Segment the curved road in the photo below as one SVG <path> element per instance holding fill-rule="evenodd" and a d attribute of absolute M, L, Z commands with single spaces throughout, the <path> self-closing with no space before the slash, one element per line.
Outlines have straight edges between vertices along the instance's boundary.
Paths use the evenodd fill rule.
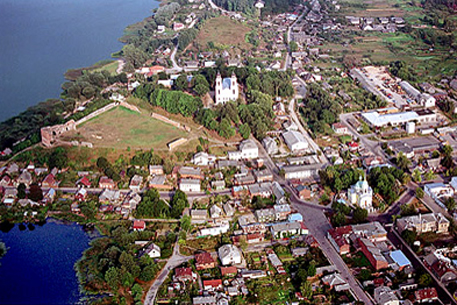
<path fill-rule="evenodd" d="M 187 261 L 191 260 L 194 256 L 184 256 L 179 253 L 179 245 L 177 241 L 174 248 L 173 254 L 168 260 L 166 264 L 159 274 L 150 288 L 146 296 L 144 301 L 144 305 L 153 305 L 158 291 L 161 286 L 168 276 L 170 271 Z"/>
<path fill-rule="evenodd" d="M 175 58 L 178 48 L 179 43 L 177 41 L 176 45 L 171 54 L 170 59 L 171 60 L 173 65 L 173 69 L 179 71 L 177 72 L 181 72 L 184 69 L 178 65 Z"/>

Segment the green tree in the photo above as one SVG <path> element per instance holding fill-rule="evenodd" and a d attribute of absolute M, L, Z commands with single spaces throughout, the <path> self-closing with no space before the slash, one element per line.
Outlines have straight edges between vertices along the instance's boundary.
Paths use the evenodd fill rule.
<path fill-rule="evenodd" d="M 432 281 L 432 280 L 431 276 L 427 273 L 424 273 L 419 276 L 418 283 L 420 287 L 427 287 L 431 285 Z"/>
<path fill-rule="evenodd" d="M 311 299 L 313 295 L 313 292 L 311 284 L 309 281 L 305 281 L 301 284 L 300 289 L 301 293 L 304 298 Z"/>
<path fill-rule="evenodd" d="M 155 277 L 156 273 L 155 267 L 152 265 L 148 265 L 142 269 L 139 279 L 143 281 L 149 281 L 153 279 Z"/>
<path fill-rule="evenodd" d="M 401 152 L 397 155 L 396 159 L 396 163 L 399 168 L 404 171 L 406 171 L 410 165 L 411 163 L 411 162 L 406 156 L 403 152 Z"/>
<path fill-rule="evenodd" d="M 422 176 L 420 171 L 417 168 L 413 171 L 412 176 L 413 181 L 418 183 L 422 182 Z"/>
<path fill-rule="evenodd" d="M 228 119 L 224 118 L 218 127 L 218 131 L 219 135 L 227 139 L 228 139 L 235 135 L 235 131 L 233 127 L 231 125 Z"/>
<path fill-rule="evenodd" d="M 131 289 L 132 295 L 135 301 L 140 301 L 142 299 L 143 291 L 142 286 L 137 283 L 135 283 Z"/>
<path fill-rule="evenodd" d="M 178 76 L 178 77 L 174 83 L 175 88 L 178 90 L 182 91 L 186 91 L 188 89 L 188 85 L 187 76 L 188 75 L 182 74 Z"/>
<path fill-rule="evenodd" d="M 26 197 L 26 185 L 24 183 L 20 183 L 17 187 L 17 198 L 20 199 L 25 199 Z"/>
<path fill-rule="evenodd" d="M 445 199 L 444 204 L 449 211 L 453 211 L 456 207 L 456 202 L 454 198 L 452 197 L 448 197 L 450 198 L 446 198 L 446 201 Z"/>
<path fill-rule="evenodd" d="M 291 41 L 289 44 L 290 51 L 292 52 L 296 52 L 298 49 L 298 45 L 295 41 Z"/>
<path fill-rule="evenodd" d="M 442 149 L 442 152 L 443 156 L 451 156 L 453 151 L 453 150 L 452 146 L 448 145 L 444 145 Z"/>
<path fill-rule="evenodd" d="M 417 187 L 416 190 L 416 198 L 421 199 L 424 197 L 424 193 L 425 194 L 423 189 L 419 187 Z"/>
<path fill-rule="evenodd" d="M 358 223 L 365 222 L 368 216 L 368 211 L 365 209 L 358 207 L 356 207 L 353 213 L 353 218 L 354 222 Z"/>
<path fill-rule="evenodd" d="M 438 176 L 432 171 L 434 170 L 430 170 L 426 172 L 425 171 L 424 178 L 426 181 L 435 179 Z"/>
<path fill-rule="evenodd" d="M 30 185 L 28 197 L 29 199 L 34 201 L 37 202 L 41 201 L 43 198 L 43 193 L 41 188 L 37 183 L 33 183 Z"/>
<path fill-rule="evenodd" d="M 180 220 L 180 226 L 183 231 L 188 232 L 191 228 L 191 220 L 190 216 L 186 215 L 184 216 L 182 216 Z"/>
<path fill-rule="evenodd" d="M 243 138 L 244 139 L 248 139 L 251 133 L 251 129 L 248 124 L 244 123 L 245 124 L 240 125 L 239 130 L 239 132 Z"/>
<path fill-rule="evenodd" d="M 371 278 L 372 274 L 370 270 L 366 269 L 362 269 L 360 272 L 359 277 L 362 282 L 367 280 Z"/>
<path fill-rule="evenodd" d="M 332 224 L 336 227 L 338 227 L 342 226 L 346 224 L 346 217 L 343 213 L 339 212 L 333 215 L 331 219 L 332 220 Z"/>
<path fill-rule="evenodd" d="M 307 275 L 310 277 L 314 277 L 316 274 L 316 267 L 314 263 L 310 263 L 310 264 L 307 271 Z"/>
<path fill-rule="evenodd" d="M 112 291 L 116 293 L 119 288 L 120 284 L 120 275 L 118 269 L 115 267 L 110 267 L 105 274 L 105 278 L 104 276 L 106 282 Z"/>
<path fill-rule="evenodd" d="M 108 160 L 104 157 L 99 157 L 96 162 L 97 166 L 100 170 L 105 171 L 108 167 L 112 166 L 111 165 Z"/>
<path fill-rule="evenodd" d="M 209 92 L 209 84 L 205 77 L 202 75 L 200 74 L 192 78 L 193 89 L 197 95 L 202 96 Z"/>
<path fill-rule="evenodd" d="M 411 230 L 404 230 L 401 234 L 402 237 L 408 245 L 413 245 L 417 237 L 417 235 L 415 231 Z"/>

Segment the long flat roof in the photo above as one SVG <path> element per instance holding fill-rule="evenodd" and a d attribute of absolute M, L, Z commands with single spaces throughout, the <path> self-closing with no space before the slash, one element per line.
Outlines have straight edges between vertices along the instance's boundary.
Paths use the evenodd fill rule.
<path fill-rule="evenodd" d="M 416 112 L 412 111 L 402 112 L 385 114 L 381 115 L 377 112 L 362 113 L 362 116 L 372 125 L 378 127 L 384 126 L 389 124 L 399 124 L 411 121 L 419 118 L 419 116 Z"/>
<path fill-rule="evenodd" d="M 411 263 L 401 250 L 397 250 L 390 253 L 390 256 L 394 262 L 398 264 L 401 267 L 411 265 Z"/>

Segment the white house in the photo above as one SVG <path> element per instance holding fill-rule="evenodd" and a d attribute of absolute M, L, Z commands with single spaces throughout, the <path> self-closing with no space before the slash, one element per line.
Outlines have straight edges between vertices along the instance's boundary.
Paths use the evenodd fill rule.
<path fill-rule="evenodd" d="M 222 215 L 222 210 L 219 206 L 215 205 L 213 205 L 210 209 L 210 214 L 211 218 L 220 218 Z"/>
<path fill-rule="evenodd" d="M 214 162 L 215 162 L 216 158 L 214 155 L 209 155 L 208 153 L 204 152 L 198 152 L 193 156 L 192 161 L 193 164 L 201 166 L 206 166 Z"/>
<path fill-rule="evenodd" d="M 450 185 L 454 190 L 455 193 L 457 190 L 457 177 L 452 177 L 450 183 Z"/>
<path fill-rule="evenodd" d="M 360 177 L 359 181 L 348 190 L 348 198 L 350 203 L 364 209 L 368 210 L 368 212 L 373 212 L 372 199 L 373 191 L 366 180 L 366 176 L 362 181 L 362 177 Z"/>
<path fill-rule="evenodd" d="M 284 133 L 283 132 L 283 137 L 286 144 L 293 153 L 301 151 L 308 149 L 309 144 L 308 143 L 304 137 L 300 132 L 292 130 L 291 130 Z"/>
<path fill-rule="evenodd" d="M 143 177 L 138 175 L 134 175 L 131 179 L 129 187 L 132 191 L 139 192 L 140 192 L 143 182 Z"/>
<path fill-rule="evenodd" d="M 272 155 L 277 154 L 278 150 L 278 147 L 276 142 L 273 138 L 269 137 L 265 137 L 262 141 L 262 143 L 265 149 L 269 155 Z"/>
<path fill-rule="evenodd" d="M 181 179 L 179 186 L 179 189 L 184 192 L 200 192 L 201 190 L 200 184 L 200 180 L 196 179 Z"/>
<path fill-rule="evenodd" d="M 216 78 L 215 93 L 215 104 L 224 104 L 229 101 L 234 101 L 238 98 L 239 94 L 239 90 L 236 75 L 232 73 L 231 77 L 222 79 L 219 71 Z"/>
<path fill-rule="evenodd" d="M 258 148 L 255 142 L 251 140 L 248 139 L 241 142 L 240 146 L 238 151 L 232 151 L 228 152 L 228 159 L 231 160 L 251 159 L 255 159 L 259 156 L 258 152 Z"/>
<path fill-rule="evenodd" d="M 321 164 L 312 164 L 310 165 L 299 165 L 285 166 L 281 168 L 284 170 L 284 175 L 285 179 L 300 179 L 315 178 L 319 177 L 319 170 L 323 169 Z"/>
<path fill-rule="evenodd" d="M 219 235 L 224 234 L 229 231 L 230 228 L 228 220 L 224 222 L 220 222 L 219 225 L 213 227 L 209 227 L 200 229 L 200 236 L 215 236 Z"/>
<path fill-rule="evenodd" d="M 148 255 L 149 257 L 153 258 L 157 258 L 161 256 L 161 251 L 160 247 L 153 243 L 151 243 L 144 251 L 144 253 Z"/>
<path fill-rule="evenodd" d="M 218 249 L 218 254 L 219 258 L 221 261 L 222 265 L 240 264 L 242 261 L 242 254 L 240 250 L 235 246 L 232 244 L 227 244 L 225 245 L 224 245 Z"/>
<path fill-rule="evenodd" d="M 424 190 L 426 194 L 433 198 L 437 198 L 437 199 L 445 197 L 452 197 L 454 194 L 454 189 L 450 186 L 443 183 L 432 183 L 424 185 Z"/>

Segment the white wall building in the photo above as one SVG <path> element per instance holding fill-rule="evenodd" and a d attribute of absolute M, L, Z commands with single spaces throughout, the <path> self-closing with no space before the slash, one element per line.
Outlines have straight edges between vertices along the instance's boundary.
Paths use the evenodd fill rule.
<path fill-rule="evenodd" d="M 192 163 L 199 166 L 206 166 L 216 161 L 216 157 L 213 155 L 209 155 L 208 153 L 204 152 L 199 152 L 195 154 L 192 159 Z"/>
<path fill-rule="evenodd" d="M 445 197 L 452 197 L 454 194 L 454 189 L 450 186 L 443 183 L 432 183 L 424 185 L 424 190 L 426 194 L 433 198 L 439 199 Z"/>
<path fill-rule="evenodd" d="M 218 255 L 222 265 L 240 264 L 242 261 L 242 254 L 240 250 L 235 246 L 232 244 L 227 244 L 225 245 L 224 245 L 218 249 Z"/>
<path fill-rule="evenodd" d="M 304 137 L 300 132 L 291 130 L 284 133 L 283 132 L 283 137 L 286 144 L 293 153 L 301 151 L 308 149 L 309 144 L 308 143 Z"/>
<path fill-rule="evenodd" d="M 161 251 L 160 247 L 153 243 L 152 243 L 144 250 L 147 255 L 152 258 L 157 258 L 161 256 Z"/>
<path fill-rule="evenodd" d="M 196 179 L 181 179 L 179 186 L 179 189 L 184 192 L 200 192 L 201 190 L 200 184 L 200 180 Z"/>
<path fill-rule="evenodd" d="M 234 73 L 232 73 L 231 77 L 222 79 L 219 71 L 216 78 L 215 93 L 215 103 L 216 105 L 220 104 L 224 104 L 229 101 L 234 101 L 238 98 L 239 94 L 239 90 L 236 77 Z"/>
<path fill-rule="evenodd" d="M 258 152 L 258 148 L 255 142 L 251 140 L 246 140 L 241 142 L 240 146 L 238 151 L 232 151 L 228 152 L 228 159 L 231 160 L 251 159 L 255 159 L 258 158 L 259 154 Z"/>
<path fill-rule="evenodd" d="M 348 198 L 350 203 L 364 209 L 368 210 L 368 212 L 373 212 L 372 199 L 373 191 L 366 180 L 366 176 L 362 181 L 362 177 L 360 177 L 360 180 L 348 190 Z"/>

